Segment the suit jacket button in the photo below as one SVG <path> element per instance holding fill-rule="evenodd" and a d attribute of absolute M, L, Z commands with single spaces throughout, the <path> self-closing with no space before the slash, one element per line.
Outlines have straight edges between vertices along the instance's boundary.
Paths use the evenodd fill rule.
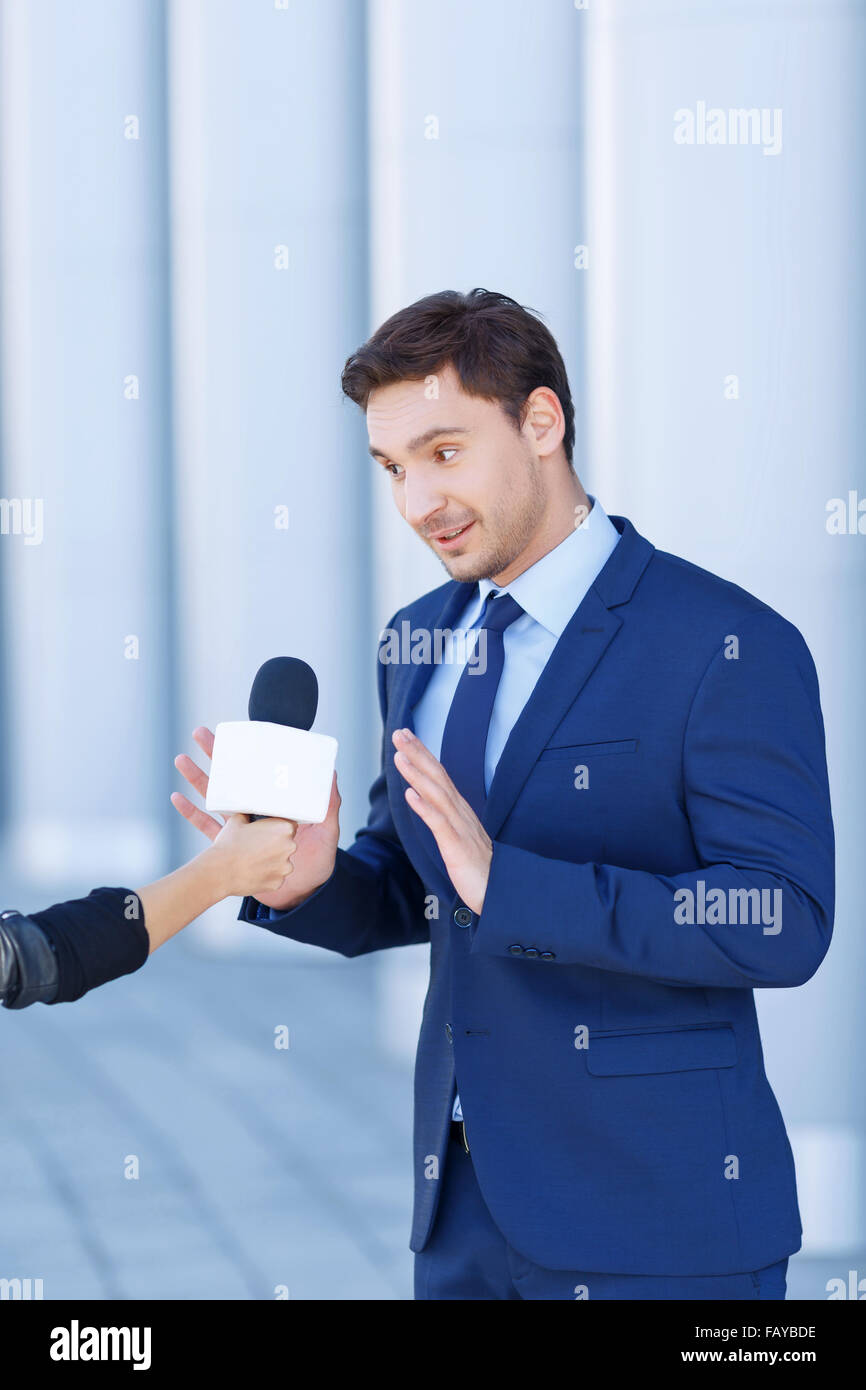
<path fill-rule="evenodd" d="M 459 908 L 454 913 L 454 920 L 457 925 L 462 928 L 468 927 L 472 921 L 472 912 L 466 908 Z"/>
<path fill-rule="evenodd" d="M 555 959 L 555 953 L 549 951 L 541 952 L 541 959 L 546 960 L 551 960 Z"/>
<path fill-rule="evenodd" d="M 522 945 L 515 943 L 508 947 L 509 952 L 513 955 L 518 955 L 523 954 L 524 949 Z"/>
<path fill-rule="evenodd" d="M 453 1042 L 453 1034 L 451 1024 L 446 1022 L 445 1027 L 446 1036 L 450 1044 Z"/>
<path fill-rule="evenodd" d="M 525 949 L 524 953 L 526 957 L 531 958 L 537 958 L 540 954 L 537 948 L 531 946 Z"/>

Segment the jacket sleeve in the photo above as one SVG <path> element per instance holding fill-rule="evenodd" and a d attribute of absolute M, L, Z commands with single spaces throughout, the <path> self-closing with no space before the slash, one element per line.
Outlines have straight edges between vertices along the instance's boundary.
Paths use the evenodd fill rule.
<path fill-rule="evenodd" d="M 25 916 L 12 911 L 5 915 L 5 941 L 0 944 L 0 976 L 6 981 L 0 988 L 7 1008 L 23 1008 L 36 1001 L 53 1004 L 76 1001 L 89 991 L 140 968 L 148 959 L 149 939 L 139 898 L 130 888 L 102 887 L 93 889 L 87 897 L 65 901 Z"/>
<path fill-rule="evenodd" d="M 348 849 L 338 849 L 332 876 L 301 904 L 284 913 L 265 907 L 252 897 L 244 898 L 238 918 L 296 940 L 318 945 L 351 957 L 386 948 L 430 942 L 429 921 L 425 914 L 425 890 L 398 837 L 390 811 L 385 776 L 385 760 L 390 754 L 384 730 L 387 725 L 386 664 L 377 660 L 377 682 L 383 729 L 380 772 L 369 792 L 370 809 L 367 822 Z M 397 616 L 387 625 L 393 629 Z"/>
<path fill-rule="evenodd" d="M 716 653 L 697 688 L 684 731 L 683 774 L 685 804 L 700 867 L 671 876 L 597 863 L 572 863 L 546 858 L 504 843 L 495 843 L 486 896 L 470 943 L 472 952 L 514 957 L 514 969 L 545 968 L 547 964 L 581 964 L 676 985 L 747 988 L 797 986 L 812 977 L 827 951 L 832 931 L 834 904 L 834 842 L 817 676 L 808 648 L 796 628 L 768 609 L 739 624 L 739 658 Z M 524 960 L 516 946 L 550 953 Z"/>

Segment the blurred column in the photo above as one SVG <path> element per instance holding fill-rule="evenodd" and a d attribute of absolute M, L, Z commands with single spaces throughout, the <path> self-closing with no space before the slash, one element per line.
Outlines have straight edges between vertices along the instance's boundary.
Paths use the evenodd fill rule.
<path fill-rule="evenodd" d="M 167 568 L 168 436 L 166 249 L 162 80 L 163 12 L 153 0 L 81 0 L 73 6 L 48 0 L 2 0 L 0 107 L 0 335 L 2 402 L 0 561 L 2 565 L 5 705 L 2 732 L 2 798 L 6 811 L 5 860 L 16 883 L 74 886 L 141 881 L 163 867 L 165 845 L 157 815 L 168 788 Z"/>
<path fill-rule="evenodd" d="M 349 841 L 366 815 L 366 792 L 374 770 L 369 732 L 374 715 L 370 672 L 376 646 L 368 599 L 372 544 L 368 521 L 369 462 L 361 420 L 340 395 L 340 373 L 346 356 L 365 331 L 367 317 L 364 9 L 354 0 L 252 5 L 234 0 L 171 0 L 169 40 L 176 447 L 176 555 L 181 689 L 178 746 L 198 756 L 189 734 L 196 725 L 246 717 L 249 688 L 259 664 L 278 654 L 306 659 L 319 675 L 320 703 L 315 729 L 338 737 L 344 835 Z M 291 944 L 235 923 L 236 902 L 211 914 L 209 935 L 287 956 Z M 190 831 L 188 848 L 202 844 Z"/>
<path fill-rule="evenodd" d="M 866 1244 L 864 1194 L 864 1092 L 859 1076 L 861 994 L 866 960 L 860 893 L 866 762 L 861 713 L 866 657 L 863 605 L 866 535 L 828 533 L 831 499 L 866 498 L 862 458 L 864 349 L 864 11 L 840 0 L 798 4 L 756 0 L 748 6 L 714 0 L 610 0 L 589 10 L 588 201 L 591 210 L 587 390 L 590 412 L 589 481 L 609 511 L 624 512 L 651 541 L 748 588 L 796 624 L 810 645 L 821 681 L 838 848 L 838 900 L 835 942 L 817 977 L 798 991 L 757 991 L 768 1072 L 793 1135 L 808 1253 L 840 1254 Z"/>
<path fill-rule="evenodd" d="M 575 268 L 575 247 L 583 243 L 580 60 L 586 15 L 560 0 L 509 0 L 441 1 L 437 5 L 407 4 L 400 0 L 371 0 L 368 44 L 370 75 L 371 329 L 397 309 L 425 294 L 447 288 L 466 290 L 479 286 L 500 291 L 540 311 L 560 344 L 573 384 L 582 377 L 583 271 Z M 449 576 L 395 512 L 386 478 L 375 476 L 376 619 L 381 628 L 400 605 L 447 580 Z M 383 1026 L 387 1042 L 402 1056 L 414 1053 L 427 970 L 426 947 L 382 956 Z M 577 412 L 577 458 L 582 452 L 582 420 Z"/>

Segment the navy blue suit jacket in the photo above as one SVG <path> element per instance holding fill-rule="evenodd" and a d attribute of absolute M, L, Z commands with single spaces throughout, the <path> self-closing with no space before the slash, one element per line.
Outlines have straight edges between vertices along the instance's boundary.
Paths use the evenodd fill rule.
<path fill-rule="evenodd" d="M 456 897 L 431 834 L 404 801 L 405 783 L 393 766 L 392 730 L 408 724 L 432 667 L 380 663 L 379 688 L 384 729 L 381 772 L 371 788 L 369 821 L 348 850 L 339 850 L 332 877 L 301 906 L 269 922 L 248 898 L 240 915 L 275 932 L 352 955 L 429 940 L 432 971 L 418 1045 L 415 1086 L 415 1204 L 411 1248 L 422 1249 L 432 1228 L 441 1183 L 455 1072 L 478 1182 L 494 1220 L 515 1250 L 549 1269 L 676 1275 L 724 1274 L 759 1269 L 799 1249 L 801 1232 L 792 1154 L 779 1108 L 765 1074 L 753 989 L 797 986 L 811 977 L 828 949 L 833 919 L 834 847 L 818 686 L 810 653 L 796 628 L 744 590 L 652 546 L 623 518 L 613 517 L 621 539 L 564 631 L 506 744 L 490 789 L 484 822 L 494 846 L 483 912 L 477 917 Z M 399 611 L 390 626 L 455 627 L 473 586 L 452 581 Z"/>

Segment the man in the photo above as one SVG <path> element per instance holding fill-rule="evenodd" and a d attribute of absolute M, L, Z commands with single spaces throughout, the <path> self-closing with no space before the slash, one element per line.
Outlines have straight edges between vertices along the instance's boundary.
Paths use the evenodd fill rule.
<path fill-rule="evenodd" d="M 573 472 L 573 405 L 557 344 L 537 318 L 504 295 L 436 293 L 394 315 L 345 364 L 343 391 L 366 411 L 371 454 L 387 475 L 401 515 L 441 559 L 452 580 L 396 613 L 382 638 L 378 676 L 384 730 L 382 771 L 370 790 L 370 818 L 348 851 L 338 849 L 338 792 L 322 825 L 299 829 L 291 883 L 243 904 L 242 916 L 275 932 L 351 955 L 430 940 L 431 972 L 416 1062 L 414 1227 L 417 1299 L 783 1299 L 787 1261 L 801 1237 L 792 1152 L 765 1073 L 752 990 L 803 984 L 822 962 L 832 930 L 834 848 L 817 677 L 798 630 L 747 592 L 652 546 L 624 517 L 607 517 Z M 177 809 L 211 836 L 219 824 L 181 797 Z M 200 793 L 208 779 L 188 758 L 177 764 Z M 414 659 L 395 636 L 409 632 Z M 476 649 L 461 635 L 479 628 Z"/>
<path fill-rule="evenodd" d="M 66 901 L 27 916 L 12 908 L 0 912 L 0 1002 L 7 1009 L 22 1009 L 38 1002 L 53 1004 L 75 1001 L 92 989 L 140 968 L 154 950 L 223 897 L 278 887 L 286 882 L 295 852 L 295 822 L 265 817 L 253 822 L 244 814 L 228 816 L 210 848 L 168 875 L 135 891 L 120 887 L 97 887 L 85 898 Z"/>

